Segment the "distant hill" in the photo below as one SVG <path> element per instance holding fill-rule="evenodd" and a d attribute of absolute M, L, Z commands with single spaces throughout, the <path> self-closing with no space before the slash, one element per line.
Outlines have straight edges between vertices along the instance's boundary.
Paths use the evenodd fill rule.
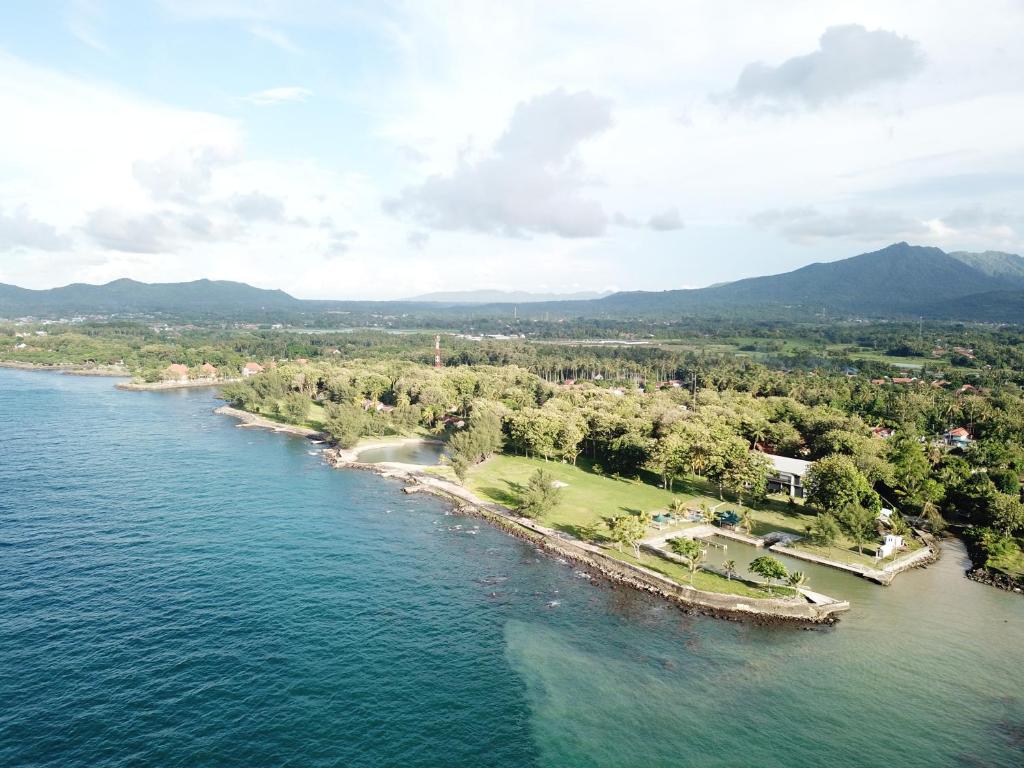
<path fill-rule="evenodd" d="M 1012 281 L 1024 281 L 1024 259 L 1019 255 L 995 251 L 987 251 L 979 253 L 959 252 L 950 252 L 948 255 L 989 276 L 999 278 L 1006 278 Z"/>
<path fill-rule="evenodd" d="M 202 280 L 180 283 L 149 284 L 127 279 L 120 279 L 103 285 L 75 284 L 44 290 L 30 290 L 0 283 L 0 316 L 96 314 L 162 313 L 235 314 L 248 312 L 261 313 L 302 308 L 302 302 L 280 290 L 264 290 L 239 282 Z"/>
<path fill-rule="evenodd" d="M 1024 287 L 1024 272 L 1018 275 L 979 254 L 967 254 L 988 267 L 991 274 L 961 258 L 955 258 L 939 249 L 898 243 L 881 250 L 833 262 L 811 264 L 788 273 L 746 279 L 701 289 L 667 291 L 658 293 L 642 292 L 618 293 L 596 302 L 608 311 L 645 313 L 672 311 L 687 313 L 713 309 L 743 311 L 755 307 L 877 316 L 894 316 L 911 314 L 942 301 L 974 294 Z"/>
<path fill-rule="evenodd" d="M 583 294 L 556 295 L 555 301 L 542 294 L 491 291 L 433 293 L 398 302 L 299 300 L 279 290 L 266 290 L 235 282 L 202 280 L 186 283 L 147 284 L 123 279 L 102 286 L 78 284 L 38 292 L 0 283 L 0 317 L 147 313 L 191 317 L 212 316 L 265 321 L 274 318 L 352 313 L 365 319 L 381 316 L 435 318 L 511 317 L 528 318 L 670 318 L 691 315 L 726 317 L 805 319 L 823 316 L 888 318 L 923 317 L 986 322 L 1024 323 L 1024 258 L 1003 252 L 948 253 L 936 248 L 898 243 L 876 251 L 833 262 L 812 264 L 784 274 L 750 278 L 698 289 L 622 292 L 590 299 Z"/>
<path fill-rule="evenodd" d="M 495 289 L 437 292 L 420 295 L 401 300 L 408 302 L 454 304 L 513 304 L 558 301 L 574 301 L 598 299 L 611 294 L 608 292 L 544 293 L 536 293 L 521 291 L 506 291 Z"/>

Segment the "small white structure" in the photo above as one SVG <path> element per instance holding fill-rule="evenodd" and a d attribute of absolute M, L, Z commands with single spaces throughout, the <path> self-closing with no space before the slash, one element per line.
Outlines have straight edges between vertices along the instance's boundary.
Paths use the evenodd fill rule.
<path fill-rule="evenodd" d="M 891 517 L 894 511 L 894 510 L 887 508 L 882 508 L 879 512 L 877 519 L 881 522 L 888 525 L 891 521 Z"/>
<path fill-rule="evenodd" d="M 876 559 L 882 559 L 888 557 L 901 548 L 904 542 L 902 536 L 893 534 L 886 534 L 883 542 L 878 548 L 876 552 Z"/>

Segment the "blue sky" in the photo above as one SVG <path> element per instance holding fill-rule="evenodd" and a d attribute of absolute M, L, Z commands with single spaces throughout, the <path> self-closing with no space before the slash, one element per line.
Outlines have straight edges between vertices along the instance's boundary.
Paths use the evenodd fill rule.
<path fill-rule="evenodd" d="M 236 279 L 306 297 L 394 298 L 435 290 L 490 288 L 549 291 L 695 287 L 852 255 L 902 240 L 956 249 L 1024 251 L 1024 57 L 1019 42 L 1024 3 L 994 0 L 982 15 L 969 2 L 693 2 L 370 2 L 199 0 L 40 0 L 0 5 L 0 271 L 0 282 L 37 287 L 129 277 L 143 280 Z"/>

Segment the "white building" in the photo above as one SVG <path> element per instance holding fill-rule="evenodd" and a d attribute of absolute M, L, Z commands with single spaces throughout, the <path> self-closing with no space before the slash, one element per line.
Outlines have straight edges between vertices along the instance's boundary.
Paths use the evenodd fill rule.
<path fill-rule="evenodd" d="M 771 461 L 772 471 L 768 479 L 768 490 L 773 493 L 778 492 L 785 493 L 792 497 L 803 498 L 804 494 L 803 478 L 812 465 L 809 461 L 765 453 L 764 455 Z"/>
<path fill-rule="evenodd" d="M 895 534 L 886 534 L 883 542 L 878 548 L 876 552 L 876 559 L 882 559 L 888 557 L 900 549 L 903 545 L 903 537 Z"/>

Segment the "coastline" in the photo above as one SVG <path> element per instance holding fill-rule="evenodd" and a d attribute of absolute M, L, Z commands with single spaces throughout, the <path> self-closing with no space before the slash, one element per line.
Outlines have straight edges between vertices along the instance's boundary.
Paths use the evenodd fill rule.
<path fill-rule="evenodd" d="M 400 447 L 407 445 L 442 445 L 443 441 L 431 438 L 417 437 L 394 437 L 392 438 L 380 438 L 358 443 L 350 448 L 334 448 L 339 459 L 349 463 L 358 463 L 358 457 L 361 453 L 378 448 Z M 399 466 L 417 466 L 415 465 L 394 465 Z"/>
<path fill-rule="evenodd" d="M 131 374 L 127 369 L 116 366 L 93 366 L 82 364 L 53 364 L 31 363 L 16 361 L 0 361 L 0 368 L 6 368 L 29 371 L 42 372 L 52 372 L 70 375 L 118 378 L 130 378 Z"/>
<path fill-rule="evenodd" d="M 376 447 L 395 446 L 438 441 L 417 437 L 370 440 L 346 449 L 328 449 L 324 453 L 329 464 L 337 469 L 362 469 L 404 483 L 403 492 L 409 494 L 429 494 L 450 503 L 454 512 L 482 519 L 564 561 L 584 566 L 611 584 L 623 585 L 667 600 L 683 610 L 733 621 L 799 626 L 833 625 L 838 621 L 837 614 L 849 609 L 849 602 L 813 594 L 813 598 L 803 593 L 804 600 L 777 598 L 754 598 L 703 591 L 679 584 L 648 568 L 613 558 L 596 545 L 569 538 L 528 518 L 522 517 L 506 507 L 481 500 L 466 487 L 429 474 L 420 465 L 391 462 L 372 464 L 357 461 L 358 454 Z M 238 419 L 241 427 L 256 427 L 307 438 L 324 437 L 321 433 L 306 427 L 289 426 L 230 406 L 220 406 L 213 413 Z"/>
<path fill-rule="evenodd" d="M 199 379 L 180 381 L 175 380 L 154 382 L 123 382 L 116 385 L 118 389 L 129 391 L 161 391 L 165 390 L 215 387 L 238 382 L 242 379 L 234 378 L 230 379 Z"/>
<path fill-rule="evenodd" d="M 372 464 L 357 461 L 359 452 L 375 448 L 436 441 L 425 438 L 410 437 L 374 440 L 348 449 L 330 448 L 324 451 L 327 462 L 334 468 L 367 470 L 386 478 L 403 481 L 405 494 L 427 493 L 447 501 L 456 513 L 480 518 L 558 558 L 584 567 L 613 584 L 618 584 L 665 599 L 684 611 L 728 620 L 797 626 L 833 625 L 838 621 L 837 614 L 850 609 L 850 603 L 813 593 L 813 598 L 802 591 L 803 601 L 793 598 L 752 598 L 704 591 L 677 583 L 650 569 L 613 558 L 596 545 L 568 537 L 521 516 L 506 507 L 484 501 L 464 487 L 427 473 L 418 465 L 389 462 Z M 256 427 L 312 439 L 324 436 L 309 428 L 281 424 L 261 416 L 225 405 L 214 409 L 214 413 L 230 416 L 240 421 L 239 427 Z"/>
<path fill-rule="evenodd" d="M 268 418 L 226 405 L 222 405 L 214 409 L 215 414 L 230 416 L 240 421 L 239 428 L 259 428 L 268 429 L 275 432 L 290 434 L 295 436 L 313 439 L 323 438 L 323 434 L 310 428 L 279 423 Z"/>
<path fill-rule="evenodd" d="M 825 598 L 825 602 L 817 602 L 804 593 L 804 600 L 777 598 L 753 598 L 703 591 L 674 581 L 648 568 L 613 558 L 596 545 L 570 537 L 517 514 L 509 508 L 482 500 L 463 486 L 430 475 L 416 465 L 393 463 L 370 464 L 345 460 L 332 449 L 327 452 L 329 462 L 336 468 L 368 470 L 387 478 L 405 482 L 404 493 L 427 493 L 448 501 L 458 513 L 483 519 L 516 537 L 530 542 L 552 555 L 594 571 L 603 579 L 663 598 L 685 611 L 731 620 L 764 624 L 831 625 L 838 620 L 836 615 L 851 608 L 849 602 Z"/>

